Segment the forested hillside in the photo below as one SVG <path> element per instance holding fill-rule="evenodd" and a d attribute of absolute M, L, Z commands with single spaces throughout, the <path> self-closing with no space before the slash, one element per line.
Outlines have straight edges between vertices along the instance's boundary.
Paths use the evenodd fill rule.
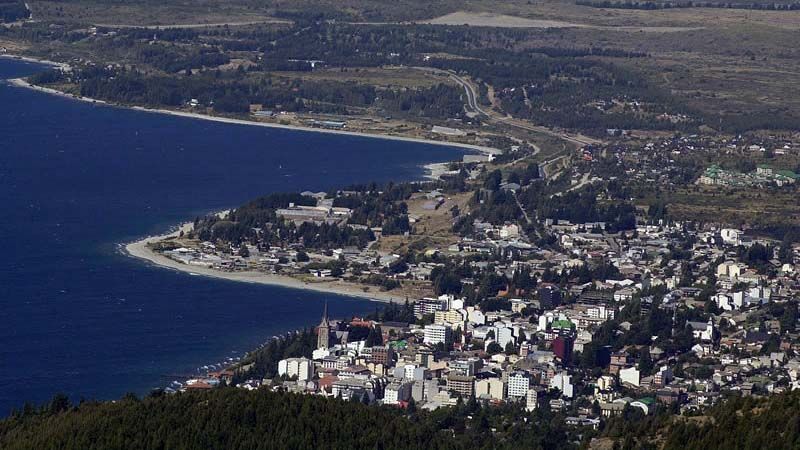
<path fill-rule="evenodd" d="M 602 432 L 567 427 L 561 417 L 542 410 L 527 414 L 515 405 L 487 407 L 473 401 L 431 412 L 372 406 L 315 396 L 224 388 L 206 392 L 153 396 L 142 399 L 130 395 L 117 402 L 86 402 L 73 407 L 63 396 L 38 409 L 28 408 L 0 422 L 0 449 L 197 449 L 201 448 L 254 449 L 328 448 L 333 449 L 430 449 L 503 448 L 549 449 L 586 448 L 619 440 L 614 448 L 711 449 L 790 449 L 800 447 L 800 393 L 792 392 L 763 399 L 734 397 L 709 411 L 706 416 L 667 418 L 661 414 L 647 419 L 635 414 L 607 420 Z"/>
<path fill-rule="evenodd" d="M 20 413 L 0 423 L 0 449 L 59 449 L 63 450 L 118 449 L 302 449 L 317 448 L 344 449 L 438 449 L 495 448 L 571 448 L 562 421 L 551 422 L 544 414 L 533 415 L 529 424 L 508 422 L 512 408 L 518 418 L 521 413 L 516 407 L 484 408 L 473 402 L 431 413 L 408 414 L 396 408 L 371 406 L 322 397 L 261 391 L 253 392 L 232 388 L 220 388 L 213 391 L 136 399 L 133 395 L 116 402 L 99 403 L 89 402 L 72 408 L 65 398 L 57 398 L 40 411 Z M 489 428 L 496 428 L 498 433 L 490 433 Z"/>
<path fill-rule="evenodd" d="M 708 417 L 703 417 L 698 420 L 680 420 L 671 428 L 664 445 L 664 450 L 706 449 L 800 449 L 800 393 L 795 391 L 790 393 L 771 397 L 767 399 L 741 398 L 733 398 L 709 411 Z"/>

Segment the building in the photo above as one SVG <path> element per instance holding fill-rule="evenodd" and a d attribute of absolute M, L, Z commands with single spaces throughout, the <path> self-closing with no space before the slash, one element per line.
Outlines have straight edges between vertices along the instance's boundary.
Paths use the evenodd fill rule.
<path fill-rule="evenodd" d="M 394 351 L 392 347 L 387 345 L 388 346 L 379 346 L 371 347 L 369 351 L 369 356 L 368 361 L 375 364 L 381 364 L 388 367 L 392 365 L 394 361 Z"/>
<path fill-rule="evenodd" d="M 700 322 L 688 321 L 687 324 L 692 330 L 693 336 L 695 339 L 699 339 L 705 342 L 710 342 L 713 340 L 714 332 L 714 325 L 712 319 L 709 319 L 707 323 Z"/>
<path fill-rule="evenodd" d="M 618 374 L 621 369 L 628 367 L 632 364 L 630 355 L 626 352 L 617 352 L 612 354 L 610 358 L 609 373 L 613 375 Z"/>
<path fill-rule="evenodd" d="M 434 312 L 434 322 L 438 324 L 460 324 L 464 322 L 465 318 L 461 311 L 452 309 L 445 311 L 441 310 Z"/>
<path fill-rule="evenodd" d="M 557 336 L 553 341 L 552 346 L 553 352 L 556 356 L 560 358 L 563 364 L 567 365 L 571 362 L 573 347 L 573 339 L 568 336 Z"/>
<path fill-rule="evenodd" d="M 461 395 L 466 398 L 472 397 L 474 394 L 475 378 L 471 376 L 466 376 L 454 374 L 449 374 L 447 378 L 447 387 L 448 391 L 453 391 Z"/>
<path fill-rule="evenodd" d="M 633 386 L 638 387 L 640 386 L 640 371 L 634 367 L 628 367 L 630 368 L 620 369 L 618 373 L 619 375 L 620 383 L 626 383 Z"/>
<path fill-rule="evenodd" d="M 483 361 L 481 358 L 473 357 L 472 358 L 456 360 L 450 362 L 449 365 L 450 370 L 464 376 L 474 376 L 478 370 L 483 367 Z"/>
<path fill-rule="evenodd" d="M 423 342 L 428 345 L 435 345 L 442 344 L 446 345 L 450 343 L 452 338 L 450 328 L 442 325 L 426 325 L 424 331 L 424 338 Z"/>
<path fill-rule="evenodd" d="M 526 398 L 531 384 L 531 378 L 529 373 L 518 371 L 511 373 L 508 377 L 507 388 L 508 397 Z"/>
<path fill-rule="evenodd" d="M 279 361 L 278 366 L 278 376 L 285 376 L 291 378 L 295 378 L 299 381 L 307 381 L 312 379 L 314 375 L 314 365 L 312 361 L 306 358 L 290 358 Z"/>
<path fill-rule="evenodd" d="M 447 302 L 441 300 L 435 299 L 423 299 L 416 301 L 413 305 L 413 309 L 415 317 L 420 318 L 426 315 L 430 314 L 434 314 L 438 311 L 442 311 L 446 310 L 447 306 Z"/>
<path fill-rule="evenodd" d="M 374 399 L 373 383 L 371 381 L 351 378 L 346 379 L 340 379 L 333 382 L 331 386 L 333 396 L 345 400 L 353 400 L 351 399 L 361 400 L 365 398 L 371 403 Z"/>
<path fill-rule="evenodd" d="M 658 372 L 653 376 L 653 384 L 660 386 L 664 386 L 670 383 L 673 379 L 673 375 L 671 369 L 667 366 L 662 366 Z"/>
<path fill-rule="evenodd" d="M 539 397 L 541 390 L 533 388 L 529 388 L 526 397 L 526 410 L 530 412 L 538 408 L 539 406 Z"/>
<path fill-rule="evenodd" d="M 506 383 L 498 378 L 490 378 L 476 381 L 475 394 L 476 397 L 487 397 L 493 400 L 501 400 L 505 399 L 507 394 L 506 389 Z"/>
<path fill-rule="evenodd" d="M 561 392 L 563 397 L 572 398 L 574 394 L 574 387 L 571 383 L 571 376 L 565 372 L 561 372 L 552 377 L 549 384 L 550 388 L 559 389 Z"/>
<path fill-rule="evenodd" d="M 408 402 L 411 396 L 412 387 L 413 383 L 399 380 L 394 380 L 387 385 L 384 392 L 384 398 L 383 403 L 385 404 L 394 405 L 403 402 Z"/>
<path fill-rule="evenodd" d="M 609 417 L 620 414 L 624 411 L 626 404 L 622 402 L 600 402 L 601 412 L 602 417 Z"/>
<path fill-rule="evenodd" d="M 725 244 L 732 245 L 736 246 L 741 244 L 741 237 L 743 233 L 740 230 L 727 228 L 723 228 L 720 232 L 720 236 L 722 240 Z"/>
<path fill-rule="evenodd" d="M 331 328 L 328 317 L 328 313 L 327 300 L 325 303 L 324 310 L 321 322 L 317 329 L 318 335 L 317 348 L 324 349 L 329 348 L 330 338 L 330 332 Z"/>
<path fill-rule="evenodd" d="M 512 329 L 507 327 L 494 327 L 493 329 L 495 333 L 495 339 L 498 344 L 501 348 L 505 349 L 509 344 L 515 344 L 515 340 Z"/>
<path fill-rule="evenodd" d="M 421 402 L 429 400 L 436 396 L 439 391 L 438 380 L 416 380 L 413 382 L 411 394 L 413 399 L 417 402 Z"/>
<path fill-rule="evenodd" d="M 547 283 L 543 283 L 537 291 L 539 299 L 540 307 L 544 309 L 551 309 L 556 306 L 560 305 L 562 296 L 559 288 L 555 285 Z"/>

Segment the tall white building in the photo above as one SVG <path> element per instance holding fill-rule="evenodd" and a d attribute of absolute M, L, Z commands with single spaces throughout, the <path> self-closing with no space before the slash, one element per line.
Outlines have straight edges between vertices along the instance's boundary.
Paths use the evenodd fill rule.
<path fill-rule="evenodd" d="M 526 399 L 526 410 L 530 412 L 538 408 L 539 404 L 539 392 L 537 389 L 529 388 L 527 392 Z"/>
<path fill-rule="evenodd" d="M 428 345 L 436 345 L 440 343 L 445 344 L 449 343 L 451 339 L 451 328 L 441 325 L 426 325 L 424 331 L 424 343 Z"/>
<path fill-rule="evenodd" d="M 279 376 L 295 377 L 300 381 L 306 381 L 312 379 L 314 375 L 314 366 L 312 361 L 306 358 L 290 358 L 279 361 L 278 366 L 278 372 Z"/>
<path fill-rule="evenodd" d="M 499 344 L 501 348 L 505 349 L 509 343 L 514 343 L 515 341 L 512 329 L 507 327 L 495 327 L 495 341 Z"/>
<path fill-rule="evenodd" d="M 514 372 L 508 376 L 507 391 L 509 397 L 525 398 L 527 396 L 530 385 L 530 374 L 523 372 Z"/>
<path fill-rule="evenodd" d="M 640 371 L 634 367 L 624 369 L 620 369 L 618 375 L 619 375 L 620 383 L 626 383 L 638 387 L 640 386 Z"/>
<path fill-rule="evenodd" d="M 411 382 L 395 380 L 387 385 L 384 392 L 384 398 L 383 403 L 385 404 L 392 405 L 397 404 L 402 401 L 407 401 L 411 398 L 412 384 Z"/>
<path fill-rule="evenodd" d="M 560 372 L 553 377 L 550 381 L 550 387 L 558 389 L 562 392 L 562 396 L 568 398 L 573 398 L 573 393 L 574 387 L 571 383 L 571 376 L 564 372 Z"/>

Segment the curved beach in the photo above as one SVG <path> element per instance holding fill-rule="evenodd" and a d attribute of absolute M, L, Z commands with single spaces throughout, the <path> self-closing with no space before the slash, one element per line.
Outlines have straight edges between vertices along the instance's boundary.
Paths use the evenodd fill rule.
<path fill-rule="evenodd" d="M 34 85 L 23 78 L 6 80 L 13 86 L 31 89 L 41 92 L 62 97 L 85 102 L 104 105 L 126 108 L 149 113 L 165 114 L 182 117 L 212 121 L 230 124 L 253 126 L 311 132 L 333 134 L 379 139 L 384 139 L 427 144 L 462 148 L 478 152 L 485 155 L 497 155 L 503 152 L 495 148 L 462 143 L 426 139 L 384 134 L 365 133 L 350 131 L 325 129 L 306 126 L 261 122 L 188 112 L 157 108 L 149 108 L 138 106 L 132 106 L 106 102 L 106 101 L 87 97 L 72 95 L 55 89 Z M 53 62 L 42 61 L 47 64 L 58 64 Z"/>
<path fill-rule="evenodd" d="M 167 234 L 148 237 L 125 245 L 124 250 L 127 255 L 147 261 L 158 266 L 176 270 L 194 275 L 204 276 L 231 281 L 274 285 L 288 288 L 308 290 L 333 294 L 360 298 L 378 302 L 404 302 L 406 298 L 402 291 L 392 292 L 381 292 L 377 286 L 366 286 L 340 281 L 329 281 L 307 282 L 288 276 L 249 271 L 226 272 L 199 266 L 189 266 L 171 259 L 152 250 L 147 244 L 177 236 L 178 230 Z M 183 229 L 189 224 L 184 224 Z"/>
<path fill-rule="evenodd" d="M 308 282 L 289 276 L 250 271 L 227 272 L 198 266 L 189 266 L 171 259 L 153 250 L 147 245 L 176 235 L 178 230 L 161 235 L 151 236 L 124 245 L 124 250 L 127 255 L 147 261 L 160 267 L 176 270 L 194 275 L 204 276 L 232 281 L 273 285 L 289 288 L 315 291 L 360 298 L 380 302 L 403 302 L 407 297 L 403 291 L 383 292 L 376 286 L 369 286 L 340 281 L 321 281 Z M 6 80 L 11 85 L 65 98 L 90 103 L 136 110 L 144 112 L 169 115 L 238 125 L 255 126 L 311 132 L 420 143 L 461 148 L 487 155 L 495 155 L 502 152 L 498 149 L 475 145 L 393 135 L 377 134 L 260 122 L 165 109 L 149 108 L 111 103 L 101 100 L 69 94 L 55 89 L 34 85 L 23 78 Z M 446 170 L 447 162 L 420 165 L 427 171 L 426 177 L 435 179 Z M 70 67 L 66 64 L 26 57 L 5 55 L 10 58 L 64 67 Z M 192 224 L 184 224 L 178 229 L 185 229 Z"/>

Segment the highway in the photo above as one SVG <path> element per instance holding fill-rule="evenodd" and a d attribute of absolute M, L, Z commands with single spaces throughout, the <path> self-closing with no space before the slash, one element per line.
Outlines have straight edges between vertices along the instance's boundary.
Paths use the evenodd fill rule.
<path fill-rule="evenodd" d="M 484 116 L 491 122 L 498 122 L 516 128 L 528 131 L 550 135 L 562 139 L 580 146 L 599 144 L 601 141 L 581 135 L 575 135 L 562 132 L 556 132 L 542 126 L 534 125 L 522 120 L 506 116 L 489 108 L 485 109 L 479 104 L 477 90 L 473 84 L 468 80 L 452 72 L 428 67 L 415 67 L 413 68 L 437 75 L 444 75 L 464 88 L 468 108 L 473 111 Z"/>

